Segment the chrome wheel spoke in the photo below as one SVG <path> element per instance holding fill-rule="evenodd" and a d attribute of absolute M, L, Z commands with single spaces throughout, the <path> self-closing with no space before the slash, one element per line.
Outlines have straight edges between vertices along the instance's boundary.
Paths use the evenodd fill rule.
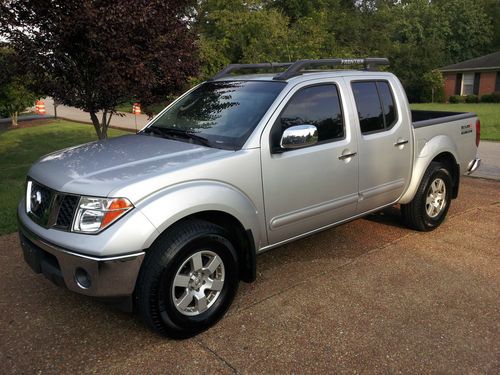
<path fill-rule="evenodd" d="M 432 194 L 430 195 L 426 198 L 426 204 L 427 206 L 432 204 L 433 200 L 433 198 Z"/>
<path fill-rule="evenodd" d="M 205 296 L 201 296 L 195 295 L 195 304 L 198 311 L 200 313 L 205 312 L 203 311 L 207 310 L 207 299 Z"/>
<path fill-rule="evenodd" d="M 194 254 L 191 259 L 192 261 L 192 270 L 195 271 L 202 269 L 203 265 L 202 260 L 202 256 L 200 252 L 195 254 Z"/>
<path fill-rule="evenodd" d="M 218 256 L 216 256 L 212 258 L 206 267 L 206 270 L 210 271 L 207 273 L 209 274 L 213 274 L 222 262 L 221 258 Z"/>
<path fill-rule="evenodd" d="M 174 286 L 179 287 L 188 287 L 190 278 L 189 276 L 180 274 L 177 274 L 175 278 L 174 279 Z"/>
<path fill-rule="evenodd" d="M 177 308 L 181 309 L 183 310 L 187 308 L 192 301 L 193 299 L 193 295 L 190 291 L 186 291 L 178 301 L 175 302 L 177 302 L 176 304 Z"/>
<path fill-rule="evenodd" d="M 211 280 L 211 285 L 207 288 L 214 291 L 221 291 L 223 287 L 224 283 L 223 281 L 215 279 L 216 280 Z"/>

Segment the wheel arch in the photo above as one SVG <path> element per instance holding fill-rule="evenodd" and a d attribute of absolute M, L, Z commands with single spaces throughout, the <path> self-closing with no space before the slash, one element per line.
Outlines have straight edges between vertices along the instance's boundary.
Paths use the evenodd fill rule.
<path fill-rule="evenodd" d="M 399 203 L 404 204 L 411 202 L 417 191 L 425 172 L 432 162 L 439 162 L 445 165 L 451 174 L 453 186 L 452 195 L 452 199 L 457 198 L 459 189 L 460 175 L 460 166 L 457 161 L 458 159 L 456 146 L 450 138 L 446 136 L 437 136 L 425 144 L 417 157 L 413 167 L 412 177 L 408 188 L 399 201 Z"/>
<path fill-rule="evenodd" d="M 254 282 L 256 275 L 256 248 L 260 241 L 259 213 L 252 201 L 240 191 L 229 185 L 213 181 L 199 181 L 170 188 L 159 196 L 153 197 L 139 207 L 143 213 L 152 223 L 156 227 L 156 231 L 149 236 L 145 247 L 149 248 L 160 236 L 175 225 L 191 219 L 203 220 L 223 227 L 229 234 L 238 254 L 240 279 L 246 282 Z"/>
<path fill-rule="evenodd" d="M 256 249 L 252 231 L 251 229 L 245 229 L 239 220 L 230 214 L 222 211 L 202 211 L 183 217 L 180 222 L 192 219 L 197 219 L 209 222 L 215 224 L 224 228 L 230 237 L 230 240 L 235 246 L 238 256 L 239 271 L 240 279 L 246 282 L 253 282 L 256 277 Z"/>

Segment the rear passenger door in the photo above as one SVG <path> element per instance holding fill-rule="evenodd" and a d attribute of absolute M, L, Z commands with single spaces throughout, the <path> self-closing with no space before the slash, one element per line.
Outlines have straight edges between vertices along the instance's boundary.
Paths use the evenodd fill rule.
<path fill-rule="evenodd" d="M 359 184 L 359 193 L 358 214 L 395 203 L 402 193 L 409 182 L 412 159 L 411 129 L 401 111 L 402 107 L 394 93 L 396 83 L 386 79 L 362 80 L 350 80 L 356 109 L 358 126 Z"/>
<path fill-rule="evenodd" d="M 263 133 L 261 143 L 262 172 L 265 210 L 269 244 L 274 244 L 334 223 L 352 216 L 356 211 L 358 195 L 358 161 L 356 156 L 357 146 L 356 139 L 349 126 L 349 119 L 345 117 L 346 106 L 349 102 L 346 87 L 341 80 L 337 82 L 304 83 L 294 87 L 277 109 Z M 279 146 L 283 131 L 291 126 L 306 124 L 315 125 L 318 131 L 318 143 L 307 147 L 283 150 Z"/>

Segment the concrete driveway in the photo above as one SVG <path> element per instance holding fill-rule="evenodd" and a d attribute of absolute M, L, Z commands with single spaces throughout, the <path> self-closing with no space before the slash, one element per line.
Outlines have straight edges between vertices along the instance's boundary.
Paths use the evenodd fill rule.
<path fill-rule="evenodd" d="M 71 373 L 75 372 L 116 374 L 131 373 L 388 373 L 500 373 L 500 182 L 464 177 L 459 199 L 454 201 L 447 220 L 438 230 L 430 233 L 413 232 L 400 226 L 397 210 L 391 209 L 276 249 L 258 257 L 258 280 L 252 284 L 242 284 L 233 308 L 218 325 L 195 338 L 183 341 L 167 340 L 147 331 L 134 316 L 118 312 L 107 306 L 56 287 L 41 276 L 33 274 L 23 262 L 15 234 L 0 237 L 0 373 Z"/>

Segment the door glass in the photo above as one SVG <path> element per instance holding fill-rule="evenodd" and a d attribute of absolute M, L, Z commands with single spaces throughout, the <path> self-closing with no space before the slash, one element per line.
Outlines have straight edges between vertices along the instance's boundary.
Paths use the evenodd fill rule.
<path fill-rule="evenodd" d="M 380 101 L 376 86 L 376 82 L 352 82 L 352 87 L 357 109 L 362 133 L 365 134 L 382 130 L 384 129 L 384 118 Z"/>
<path fill-rule="evenodd" d="M 316 126 L 318 130 L 318 142 L 324 142 L 344 138 L 345 134 L 343 117 L 338 90 L 336 86 L 332 84 L 307 87 L 299 90 L 290 100 L 278 119 L 274 126 L 271 134 L 272 142 L 274 148 L 279 147 L 279 142 L 283 131 L 291 126 L 307 124 Z"/>
<path fill-rule="evenodd" d="M 383 113 L 385 117 L 386 129 L 390 128 L 395 124 L 396 120 L 396 111 L 392 94 L 391 90 L 389 86 L 388 82 L 380 82 L 380 80 L 377 84 L 381 101 L 382 101 Z"/>

